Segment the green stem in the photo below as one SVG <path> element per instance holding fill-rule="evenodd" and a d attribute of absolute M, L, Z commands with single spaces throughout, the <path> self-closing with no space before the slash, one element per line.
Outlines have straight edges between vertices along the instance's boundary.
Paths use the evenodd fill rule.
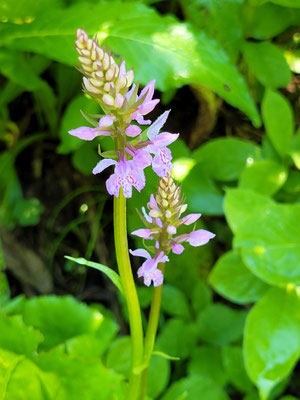
<path fill-rule="evenodd" d="M 141 400 L 145 398 L 146 394 L 147 378 L 149 365 L 153 351 L 157 330 L 160 312 L 163 285 L 154 288 L 151 305 L 149 319 L 146 332 L 144 351 L 144 359 L 143 364 L 147 366 L 143 371 L 142 378 L 142 391 L 140 399 Z M 160 268 L 164 274 L 165 264 L 161 264 Z"/>
<path fill-rule="evenodd" d="M 133 278 L 129 255 L 127 237 L 126 210 L 126 201 L 121 188 L 118 198 L 114 197 L 114 230 L 116 254 L 119 272 L 123 288 L 128 310 L 132 347 L 132 364 L 129 385 L 128 400 L 137 400 L 140 392 L 140 385 L 141 373 L 137 371 L 142 364 L 143 358 L 143 332 L 140 306 L 137 294 L 135 283 Z"/>

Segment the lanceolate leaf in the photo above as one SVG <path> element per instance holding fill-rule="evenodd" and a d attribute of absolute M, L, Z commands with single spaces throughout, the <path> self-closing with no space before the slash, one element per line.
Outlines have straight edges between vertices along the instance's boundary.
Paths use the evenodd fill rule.
<path fill-rule="evenodd" d="M 267 399 L 268 395 L 273 387 L 290 373 L 298 359 L 300 354 L 300 299 L 296 289 L 291 287 L 284 289 L 272 288 L 252 309 L 248 317 L 245 330 L 244 352 L 246 365 L 249 375 L 253 381 L 259 388 L 262 400 Z"/>
<path fill-rule="evenodd" d="M 68 256 L 64 257 L 79 264 L 87 266 L 98 270 L 104 273 L 115 285 L 120 291 L 123 294 L 123 290 L 121 281 L 119 276 L 115 271 L 108 267 L 102 264 L 94 262 L 87 261 L 86 259 L 82 258 L 76 258 Z"/>
<path fill-rule="evenodd" d="M 52 59 L 72 65 L 76 64 L 76 56 L 73 43 L 76 29 L 84 26 L 91 35 L 97 33 L 100 40 L 111 46 L 114 52 L 126 59 L 128 67 L 135 67 L 136 77 L 144 84 L 155 77 L 157 81 L 157 87 L 162 90 L 178 87 L 188 83 L 200 84 L 212 89 L 227 101 L 247 114 L 256 125 L 260 125 L 260 118 L 245 82 L 235 66 L 219 44 L 203 32 L 199 33 L 193 31 L 189 25 L 177 21 L 173 16 L 162 16 L 149 7 L 138 3 L 122 3 L 113 1 L 108 3 L 91 4 L 87 5 L 83 3 L 61 10 L 50 10 L 36 18 L 32 23 L 23 25 L 3 24 L 0 30 L 2 43 L 9 47 L 24 50 L 28 50 L 45 55 Z"/>

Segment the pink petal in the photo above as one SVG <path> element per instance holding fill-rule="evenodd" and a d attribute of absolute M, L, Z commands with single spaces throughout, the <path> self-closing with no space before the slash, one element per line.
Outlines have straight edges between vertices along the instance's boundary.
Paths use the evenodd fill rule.
<path fill-rule="evenodd" d="M 106 115 L 99 120 L 99 127 L 107 127 L 111 126 L 116 118 L 115 116 L 112 116 L 108 114 L 109 115 Z"/>
<path fill-rule="evenodd" d="M 119 72 L 119 75 L 123 75 L 122 76 L 126 75 L 125 61 L 124 60 L 121 64 Z"/>
<path fill-rule="evenodd" d="M 81 127 L 68 131 L 68 133 L 81 139 L 84 140 L 90 141 L 94 139 L 97 135 L 95 128 L 85 127 Z"/>
<path fill-rule="evenodd" d="M 133 163 L 139 168 L 143 168 L 143 169 L 152 164 L 152 158 L 148 151 L 141 149 L 139 150 L 137 150 L 133 157 Z"/>
<path fill-rule="evenodd" d="M 188 238 L 187 240 L 190 244 L 191 245 L 195 247 L 203 245 L 208 243 L 210 239 L 214 238 L 215 236 L 216 235 L 208 231 L 201 229 L 199 230 L 197 230 L 190 233 Z"/>
<path fill-rule="evenodd" d="M 143 257 L 147 259 L 150 259 L 151 257 L 149 253 L 144 249 L 139 249 L 132 251 L 133 250 L 129 250 L 130 254 L 134 255 L 135 256 Z"/>
<path fill-rule="evenodd" d="M 153 286 L 155 287 L 159 286 L 163 284 L 164 277 L 162 271 L 158 269 L 152 272 L 151 277 L 151 278 L 153 281 Z"/>
<path fill-rule="evenodd" d="M 161 128 L 162 128 L 166 121 L 170 112 L 170 110 L 168 111 L 166 111 L 155 120 L 148 130 L 147 135 L 150 140 L 153 140 L 158 134 Z"/>
<path fill-rule="evenodd" d="M 182 223 L 186 225 L 190 225 L 197 221 L 201 216 L 201 214 L 199 213 L 192 213 L 187 215 L 181 219 L 181 223 Z"/>
<path fill-rule="evenodd" d="M 110 159 L 103 159 L 95 166 L 92 172 L 95 174 L 101 173 L 104 169 L 108 168 L 109 166 L 117 164 L 117 161 Z"/>
<path fill-rule="evenodd" d="M 155 99 L 147 102 L 142 103 L 138 108 L 139 112 L 143 115 L 146 115 L 151 112 L 160 101 L 159 99 Z"/>
<path fill-rule="evenodd" d="M 117 197 L 119 196 L 119 192 L 120 186 L 118 182 L 118 178 L 116 174 L 112 174 L 107 180 L 106 183 L 106 187 L 109 194 L 114 196 Z"/>
<path fill-rule="evenodd" d="M 148 223 L 152 223 L 153 220 L 152 217 L 149 216 L 146 212 L 145 207 L 142 207 L 142 212 L 144 217 Z"/>
<path fill-rule="evenodd" d="M 139 94 L 138 99 L 141 99 L 147 92 L 146 98 L 145 96 L 144 102 L 147 102 L 151 100 L 153 96 L 154 92 L 155 82 L 155 80 L 151 80 L 142 90 L 140 93 L 140 96 Z"/>
<path fill-rule="evenodd" d="M 134 137 L 138 136 L 141 132 L 141 128 L 136 125 L 129 125 L 126 129 L 125 131 L 126 135 L 130 137 Z"/>
<path fill-rule="evenodd" d="M 170 224 L 167 228 L 167 232 L 171 235 L 172 235 L 176 234 L 177 230 L 175 226 L 171 225 Z"/>
<path fill-rule="evenodd" d="M 137 114 L 133 119 L 134 119 L 141 125 L 150 125 L 152 121 L 150 119 L 146 120 L 145 120 L 141 114 Z"/>
<path fill-rule="evenodd" d="M 153 144 L 161 148 L 162 147 L 168 146 L 175 141 L 176 141 L 179 136 L 179 132 L 178 134 L 174 134 L 166 132 L 160 134 L 153 140 Z"/>
<path fill-rule="evenodd" d="M 130 233 L 133 235 L 146 239 L 153 239 L 152 234 L 157 232 L 154 232 L 150 229 L 139 229 L 132 232 Z"/>
<path fill-rule="evenodd" d="M 172 251 L 174 254 L 178 254 L 178 255 L 182 253 L 184 250 L 184 246 L 180 244 L 173 242 L 172 245 Z"/>

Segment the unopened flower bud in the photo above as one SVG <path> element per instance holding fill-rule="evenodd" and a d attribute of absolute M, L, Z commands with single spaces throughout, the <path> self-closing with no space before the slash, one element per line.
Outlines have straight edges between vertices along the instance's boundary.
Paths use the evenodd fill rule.
<path fill-rule="evenodd" d="M 105 79 L 108 81 L 111 81 L 112 80 L 114 76 L 114 72 L 113 68 L 109 68 L 106 73 L 105 75 Z"/>
<path fill-rule="evenodd" d="M 171 225 L 170 224 L 167 228 L 167 232 L 171 235 L 172 235 L 176 234 L 177 230 L 175 226 Z"/>
<path fill-rule="evenodd" d="M 129 87 L 131 86 L 134 78 L 134 74 L 133 70 L 131 70 L 127 73 L 126 78 L 126 86 Z"/>
<path fill-rule="evenodd" d="M 98 88 L 102 86 L 103 85 L 103 81 L 94 79 L 90 79 L 90 82 L 93 86 Z"/>
<path fill-rule="evenodd" d="M 154 218 L 158 218 L 162 216 L 162 214 L 160 210 L 156 209 L 152 209 L 151 211 L 150 209 L 149 215 Z"/>
<path fill-rule="evenodd" d="M 170 210 L 167 210 L 165 214 L 166 218 L 169 219 L 172 217 L 172 214 Z"/>
<path fill-rule="evenodd" d="M 162 199 L 161 203 L 163 207 L 167 208 L 169 205 L 168 201 L 166 199 Z"/>
<path fill-rule="evenodd" d="M 111 83 L 109 82 L 107 82 L 104 84 L 104 88 L 103 86 L 104 91 L 109 92 L 110 92 L 111 87 Z"/>
<path fill-rule="evenodd" d="M 124 102 L 124 97 L 119 93 L 117 93 L 115 100 L 115 107 L 117 108 L 121 108 Z"/>
<path fill-rule="evenodd" d="M 108 69 L 110 65 L 110 61 L 109 57 L 107 53 L 105 53 L 103 59 L 102 63 L 103 65 L 103 69 L 106 70 Z"/>
<path fill-rule="evenodd" d="M 114 104 L 114 99 L 111 95 L 107 94 L 104 94 L 102 98 L 102 100 L 104 103 L 105 104 L 108 106 L 113 106 Z"/>

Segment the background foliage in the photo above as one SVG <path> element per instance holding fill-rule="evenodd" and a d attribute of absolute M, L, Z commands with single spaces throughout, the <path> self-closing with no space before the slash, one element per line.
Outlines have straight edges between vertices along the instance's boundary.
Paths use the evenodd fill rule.
<path fill-rule="evenodd" d="M 179 256 L 173 257 L 166 274 L 159 334 L 149 373 L 148 390 L 150 399 L 260 400 L 297 400 L 300 396 L 299 375 L 300 337 L 300 192 L 299 68 L 300 60 L 300 5 L 298 0 L 222 0 L 132 1 L 2 0 L 0 7 L 0 141 L 0 223 L 3 253 L 0 262 L 0 399 L 11 400 L 22 398 L 25 389 L 35 400 L 96 399 L 123 399 L 130 362 L 130 350 L 124 301 L 108 278 L 62 256 L 84 257 L 114 267 L 111 225 L 111 202 L 104 188 L 105 176 L 91 177 L 91 170 L 98 160 L 97 143 L 85 143 L 67 134 L 68 130 L 85 124 L 80 112 L 98 113 L 97 105 L 80 93 L 81 76 L 74 68 L 76 57 L 73 43 L 76 29 L 83 27 L 110 46 L 115 55 L 123 57 L 143 86 L 154 77 L 162 100 L 161 110 L 173 108 L 167 130 L 181 133 L 181 139 L 173 145 L 175 177 L 181 182 L 191 212 L 203 212 L 202 222 L 218 235 L 213 243 L 202 248 L 193 248 Z M 149 172 L 147 189 L 129 200 L 129 231 L 141 226 L 135 210 L 146 203 L 156 184 L 156 178 Z M 139 296 L 146 316 L 151 300 L 151 289 L 139 286 Z M 98 139 L 102 149 L 109 150 L 111 143 L 104 138 Z"/>

